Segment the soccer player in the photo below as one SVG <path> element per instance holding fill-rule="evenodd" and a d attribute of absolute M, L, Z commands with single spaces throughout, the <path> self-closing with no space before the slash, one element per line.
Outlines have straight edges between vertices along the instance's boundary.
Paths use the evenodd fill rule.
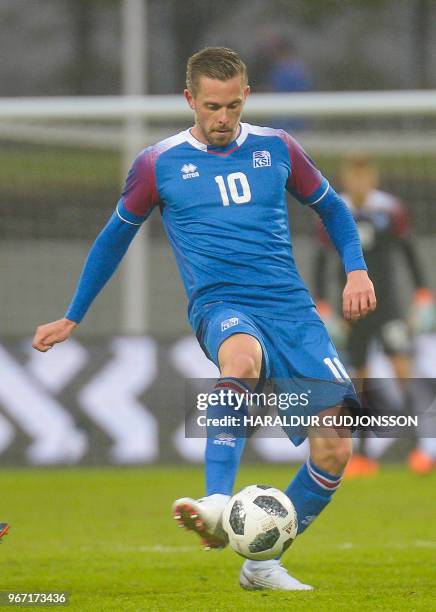
<path fill-rule="evenodd" d="M 368 352 L 373 341 L 378 339 L 384 352 L 388 357 L 398 380 L 406 379 L 403 390 L 404 399 L 407 403 L 407 380 L 411 375 L 411 347 L 410 328 L 400 305 L 400 291 L 396 269 L 401 262 L 397 255 L 401 256 L 409 271 L 415 290 L 413 301 L 414 325 L 419 328 L 434 315 L 433 295 L 426 282 L 411 238 L 408 216 L 404 207 L 397 197 L 378 188 L 379 176 L 375 163 L 366 155 L 350 155 L 342 161 L 340 175 L 343 191 L 341 195 L 352 213 L 357 225 L 366 262 L 374 284 L 379 304 L 377 311 L 373 316 L 357 322 L 349 328 L 346 341 L 349 362 L 357 378 L 364 379 L 368 377 Z M 331 242 L 320 225 L 320 246 L 315 265 L 315 292 L 318 310 L 329 328 L 329 323 L 335 320 L 334 312 L 327 300 L 326 278 Z M 354 453 L 348 465 L 346 473 L 347 477 L 374 475 L 378 469 L 377 461 L 366 454 L 363 439 L 358 453 Z M 410 468 L 417 473 L 432 471 L 433 458 L 429 451 L 427 439 L 423 439 L 409 457 Z M 339 283 L 343 282 L 343 271 L 338 269 Z"/>
<path fill-rule="evenodd" d="M 91 249 L 73 298 L 64 318 L 37 328 L 32 346 L 42 352 L 67 339 L 83 318 L 91 303 L 116 268 L 142 223 L 157 206 L 179 267 L 189 301 L 188 317 L 207 356 L 219 366 L 221 376 L 215 387 L 242 394 L 268 379 L 292 379 L 308 377 L 334 383 L 319 411 L 326 409 L 335 415 L 347 399 L 353 400 L 353 389 L 346 383 L 347 375 L 294 263 L 288 224 L 286 191 L 320 215 L 342 258 L 347 276 L 343 302 L 344 317 L 355 321 L 376 307 L 374 288 L 368 276 L 352 214 L 294 138 L 283 131 L 241 123 L 241 116 L 249 91 L 245 64 L 234 51 L 220 47 L 203 49 L 188 60 L 185 97 L 195 116 L 195 126 L 143 150 L 134 161 L 115 211 Z M 206 496 L 199 500 L 184 497 L 174 503 L 174 516 L 185 526 L 198 533 L 207 548 L 224 548 L 227 540 L 221 526 L 221 515 L 231 495 L 245 440 L 237 426 L 208 428 L 205 459 Z M 330 436 L 321 437 L 310 430 L 310 459 L 300 469 L 286 490 L 296 509 L 300 534 L 322 512 L 339 486 L 351 449 L 351 439 L 334 431 Z M 240 585 L 248 589 L 306 590 L 313 588 L 290 576 L 279 560 L 256 562 L 246 560 L 240 574 Z M 230 395 L 218 406 L 209 405 L 207 417 L 234 414 Z M 294 443 L 300 443 L 304 437 L 287 430 Z"/>
<path fill-rule="evenodd" d="M 10 528 L 10 525 L 6 523 L 0 523 L 0 543 L 3 536 L 7 534 Z"/>

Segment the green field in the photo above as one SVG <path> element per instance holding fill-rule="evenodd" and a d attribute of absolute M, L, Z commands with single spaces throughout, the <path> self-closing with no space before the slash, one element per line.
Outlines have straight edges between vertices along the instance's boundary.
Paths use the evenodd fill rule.
<path fill-rule="evenodd" d="M 178 611 L 239 610 L 434 610 L 436 575 L 436 473 L 425 479 L 408 474 L 403 468 L 385 468 L 377 479 L 346 482 L 322 517 L 292 546 L 283 561 L 296 577 L 316 587 L 314 592 L 245 592 L 237 585 L 241 559 L 230 550 L 205 552 L 200 549 L 195 535 L 177 528 L 169 513 L 172 499 L 185 495 L 199 496 L 203 493 L 201 468 L 165 468 L 142 469 L 6 470 L 0 472 L 0 520 L 11 522 L 12 528 L 0 548 L 0 591 L 10 590 L 23 592 L 68 591 L 71 597 L 70 610 L 119 612 L 159 610 Z M 285 486 L 291 473 L 287 467 L 251 467 L 241 469 L 238 486 L 259 482 Z M 19 609 L 36 609 L 26 606 Z"/>

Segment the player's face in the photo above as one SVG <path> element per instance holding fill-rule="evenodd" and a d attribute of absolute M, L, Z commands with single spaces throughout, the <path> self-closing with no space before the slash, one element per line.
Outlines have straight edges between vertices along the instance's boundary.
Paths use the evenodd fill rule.
<path fill-rule="evenodd" d="M 342 173 L 342 181 L 344 190 L 351 198 L 354 204 L 358 205 L 363 204 L 367 196 L 373 189 L 377 188 L 378 179 L 376 170 L 371 167 L 364 167 L 360 168 L 352 168 Z"/>
<path fill-rule="evenodd" d="M 223 81 L 202 76 L 199 80 L 195 97 L 188 89 L 184 92 L 188 103 L 195 113 L 195 125 L 193 129 L 193 135 L 203 143 L 215 146 L 226 146 L 237 137 L 240 119 L 245 102 L 250 90 L 249 85 L 244 85 L 239 75 L 231 79 Z"/>

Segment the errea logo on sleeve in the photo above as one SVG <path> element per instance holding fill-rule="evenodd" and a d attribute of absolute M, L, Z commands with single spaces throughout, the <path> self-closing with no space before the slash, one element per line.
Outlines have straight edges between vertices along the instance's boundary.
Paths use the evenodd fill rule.
<path fill-rule="evenodd" d="M 196 166 L 190 163 L 186 164 L 184 164 L 181 169 L 182 175 L 183 180 L 199 177 L 199 173 Z"/>
<path fill-rule="evenodd" d="M 271 155 L 269 151 L 264 150 L 262 151 L 257 151 L 253 152 L 253 167 L 256 168 L 271 166 Z"/>

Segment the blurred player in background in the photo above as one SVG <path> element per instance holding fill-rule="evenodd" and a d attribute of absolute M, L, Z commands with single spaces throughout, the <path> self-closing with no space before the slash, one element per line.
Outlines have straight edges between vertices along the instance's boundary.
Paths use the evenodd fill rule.
<path fill-rule="evenodd" d="M 312 83 L 305 65 L 300 58 L 296 47 L 293 42 L 283 37 L 277 37 L 269 42 L 265 55 L 270 59 L 270 63 L 269 68 L 266 73 L 263 89 L 266 91 L 281 92 L 304 92 L 312 90 Z"/>
<path fill-rule="evenodd" d="M 297 46 L 290 39 L 273 31 L 268 35 L 260 46 L 254 66 L 258 77 L 259 89 L 266 92 L 286 93 L 311 91 L 313 87 L 312 79 L 304 62 L 301 58 Z M 307 126 L 307 122 L 301 119 L 285 117 L 275 117 L 272 125 L 292 132 L 304 130 Z"/>
<path fill-rule="evenodd" d="M 5 523 L 0 523 L 0 543 L 3 536 L 7 534 L 10 528 L 9 524 Z"/>
<path fill-rule="evenodd" d="M 235 416 L 232 394 L 242 395 L 255 389 L 260 390 L 265 379 L 283 380 L 320 379 L 323 383 L 318 404 L 312 393 L 313 411 L 338 414 L 345 404 L 359 409 L 355 391 L 295 266 L 289 232 L 286 191 L 319 214 L 341 256 L 347 276 L 343 306 L 344 317 L 355 321 L 376 308 L 374 289 L 368 276 L 354 220 L 348 209 L 297 142 L 284 131 L 239 122 L 249 90 L 245 65 L 236 53 L 226 48 L 207 48 L 188 60 L 185 97 L 195 116 L 195 126 L 143 150 L 134 161 L 115 212 L 92 247 L 74 297 L 63 319 L 38 327 L 32 346 L 43 352 L 67 338 L 83 318 L 94 298 L 112 275 L 139 228 L 155 207 L 160 209 L 165 230 L 173 248 L 189 301 L 188 317 L 207 356 L 219 367 L 221 376 L 214 390 L 230 392 L 220 396 L 219 406 L 209 405 L 206 450 L 206 495 L 203 499 L 181 498 L 174 503 L 175 519 L 198 534 L 207 548 L 223 548 L 227 542 L 221 524 L 221 515 L 231 496 L 245 441 L 245 429 L 228 423 L 225 418 Z M 310 457 L 285 489 L 297 510 L 299 534 L 303 532 L 329 503 L 340 482 L 352 447 L 349 432 L 330 430 L 330 436 L 320 437 L 320 431 L 309 430 Z M 241 570 L 240 585 L 247 589 L 307 590 L 312 588 L 290 576 L 279 561 L 246 561 Z M 290 429 L 285 431 L 296 445 L 305 439 Z"/>
<path fill-rule="evenodd" d="M 368 352 L 374 340 L 378 341 L 391 363 L 394 373 L 400 381 L 406 410 L 413 410 L 413 402 L 408 400 L 407 381 L 412 375 L 411 353 L 412 349 L 411 332 L 430 331 L 434 316 L 433 294 L 427 286 L 410 234 L 409 220 L 405 208 L 396 196 L 378 189 L 379 177 L 377 168 L 371 158 L 357 154 L 343 160 L 340 171 L 340 176 L 343 189 L 342 197 L 355 218 L 365 258 L 378 298 L 378 309 L 372 316 L 348 326 L 337 316 L 327 299 L 328 255 L 332 244 L 321 225 L 319 234 L 321 245 L 316 259 L 315 272 L 315 291 L 317 299 L 317 308 L 338 346 L 345 345 L 348 361 L 358 379 L 368 378 Z M 366 455 L 364 439 L 360 439 L 360 452 L 354 453 L 347 467 L 346 476 L 371 475 L 378 471 L 378 462 Z M 414 294 L 410 318 L 406 317 L 401 306 L 398 267 L 405 262 L 414 286 Z M 433 459 L 419 446 L 409 456 L 409 467 L 420 474 L 432 470 Z M 340 283 L 343 277 L 339 269 Z M 406 379 L 402 386 L 401 379 Z"/>

